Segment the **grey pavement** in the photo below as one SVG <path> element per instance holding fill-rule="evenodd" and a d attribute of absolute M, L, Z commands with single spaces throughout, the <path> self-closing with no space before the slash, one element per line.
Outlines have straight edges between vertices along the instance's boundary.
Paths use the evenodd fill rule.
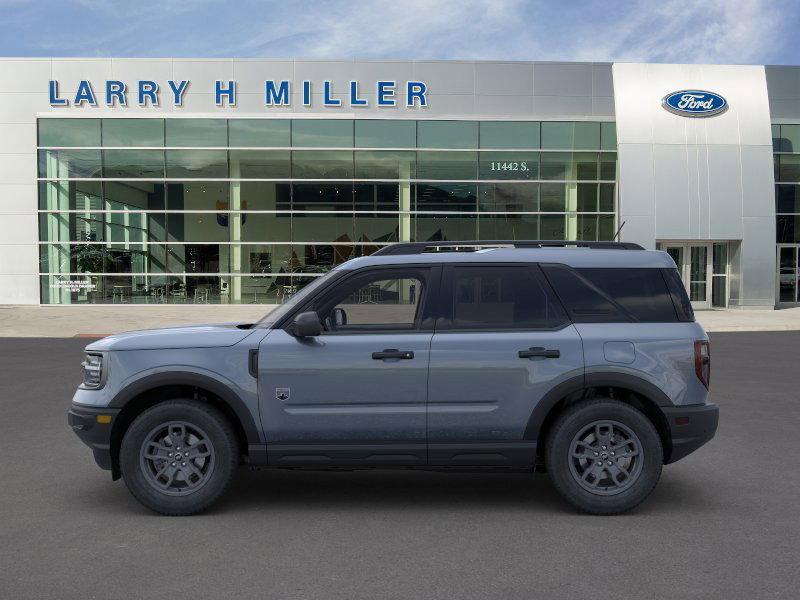
<path fill-rule="evenodd" d="M 559 499 L 544 475 L 502 474 L 448 474 L 401 471 L 311 472 L 241 471 L 232 491 L 210 512 L 194 517 L 169 518 L 155 515 L 136 503 L 124 486 L 94 466 L 89 452 L 66 426 L 65 412 L 78 379 L 83 339 L 0 339 L 0 448 L 0 598 L 121 598 L 440 599 L 593 598 L 724 598 L 728 599 L 797 598 L 800 585 L 800 519 L 797 512 L 800 484 L 795 467 L 800 451 L 800 378 L 797 367 L 800 332 L 712 334 L 712 392 L 722 411 L 718 437 L 692 456 L 666 468 L 653 496 L 632 514 L 597 518 L 574 513 Z"/>

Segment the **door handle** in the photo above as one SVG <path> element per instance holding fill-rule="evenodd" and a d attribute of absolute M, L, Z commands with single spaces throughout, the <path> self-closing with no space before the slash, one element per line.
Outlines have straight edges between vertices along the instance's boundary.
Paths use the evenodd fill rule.
<path fill-rule="evenodd" d="M 532 347 L 526 350 L 520 350 L 518 353 L 519 358 L 534 358 L 538 357 L 545 358 L 560 358 L 560 351 L 557 349 L 546 349 L 542 347 Z"/>
<path fill-rule="evenodd" d="M 372 359 L 378 360 L 387 359 L 404 359 L 406 360 L 414 358 L 414 351 L 405 351 L 394 349 L 384 349 L 383 351 L 377 352 L 372 352 Z"/>

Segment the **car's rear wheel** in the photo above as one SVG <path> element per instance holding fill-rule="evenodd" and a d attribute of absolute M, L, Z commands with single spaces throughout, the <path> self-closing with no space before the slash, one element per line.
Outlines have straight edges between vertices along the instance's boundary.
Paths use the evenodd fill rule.
<path fill-rule="evenodd" d="M 579 509 L 594 514 L 615 514 L 627 511 L 641 503 L 653 490 L 659 479 L 663 462 L 663 450 L 659 434 L 645 414 L 630 405 L 615 400 L 599 399 L 580 402 L 568 408 L 557 419 L 548 436 L 545 459 L 548 473 L 556 488 L 567 501 Z"/>
<path fill-rule="evenodd" d="M 136 418 L 125 433 L 120 451 L 120 465 L 123 478 L 128 488 L 137 500 L 150 509 L 166 515 L 188 515 L 207 509 L 224 493 L 232 481 L 238 464 L 238 445 L 234 431 L 224 415 L 212 407 L 194 400 L 171 400 L 156 405 L 145 411 Z"/>

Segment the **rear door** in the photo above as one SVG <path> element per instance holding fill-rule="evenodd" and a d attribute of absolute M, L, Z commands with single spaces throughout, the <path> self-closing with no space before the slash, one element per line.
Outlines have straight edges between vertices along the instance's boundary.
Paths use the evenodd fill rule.
<path fill-rule="evenodd" d="M 432 465 L 473 466 L 531 465 L 535 458 L 535 440 L 526 439 L 526 429 L 537 402 L 552 388 L 572 378 L 582 378 L 584 366 L 582 342 L 537 266 L 524 264 L 494 265 L 446 265 L 443 276 L 439 319 L 431 347 L 428 393 L 428 424 L 429 461 Z"/>

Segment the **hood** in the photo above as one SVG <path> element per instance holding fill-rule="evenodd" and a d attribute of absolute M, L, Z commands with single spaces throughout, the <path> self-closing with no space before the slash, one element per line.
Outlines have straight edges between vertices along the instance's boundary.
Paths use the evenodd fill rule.
<path fill-rule="evenodd" d="M 103 351 L 114 351 L 137 350 L 194 348 L 207 348 L 232 346 L 256 331 L 246 324 L 230 323 L 220 324 L 197 325 L 133 331 L 113 335 L 103 338 L 88 345 L 86 350 Z"/>

